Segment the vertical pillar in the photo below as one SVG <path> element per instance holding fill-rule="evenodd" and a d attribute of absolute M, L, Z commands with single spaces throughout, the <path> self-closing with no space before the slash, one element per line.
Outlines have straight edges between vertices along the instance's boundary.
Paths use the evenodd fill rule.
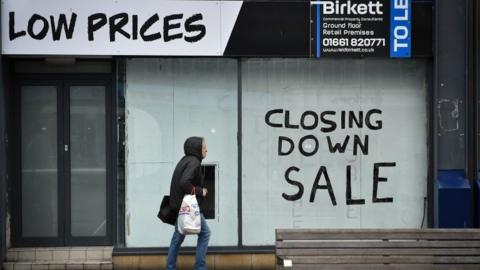
<path fill-rule="evenodd" d="M 0 237 L 0 264 L 4 261 L 5 257 L 6 249 L 6 226 L 5 222 L 6 218 L 6 159 L 5 134 L 5 104 L 5 95 L 3 71 L 3 65 L 1 39 L 0 41 L 0 228 L 1 232 Z M 1 20 L 2 22 L 1 13 L 1 4 L 0 7 L 0 38 L 1 36 Z"/>
<path fill-rule="evenodd" d="M 476 76 L 478 68 L 478 42 L 477 44 L 478 29 L 476 25 L 478 18 L 476 18 L 477 6 L 477 0 L 467 0 L 467 40 L 467 75 L 466 79 L 467 83 L 466 92 L 466 161 L 466 175 L 472 187 L 472 209 L 473 227 L 478 227 L 478 192 L 477 177 L 478 173 L 477 158 L 477 120 L 477 97 L 478 99 L 477 90 L 478 77 Z"/>
<path fill-rule="evenodd" d="M 126 62 L 125 58 L 116 58 L 115 65 L 116 63 L 116 82 L 114 91 L 116 91 L 115 95 L 116 99 L 115 106 L 117 106 L 116 111 L 116 122 L 117 134 L 118 134 L 116 150 L 117 167 L 116 191 L 116 208 L 115 208 L 117 220 L 116 221 L 116 235 L 114 238 L 114 245 L 117 247 L 125 247 L 126 242 L 125 215 L 125 139 L 125 108 L 126 74 Z"/>
<path fill-rule="evenodd" d="M 465 128 L 466 112 L 465 105 L 466 101 L 467 77 L 467 4 L 469 0 L 436 0 L 435 5 L 435 42 L 434 59 L 435 63 L 434 90 L 434 163 L 436 173 L 434 195 L 435 227 L 472 227 L 472 192 L 471 183 L 465 175 L 466 163 L 466 143 Z"/>
<path fill-rule="evenodd" d="M 474 224 L 476 228 L 480 227 L 480 183 L 479 170 L 480 166 L 479 161 L 480 150 L 479 146 L 480 140 L 480 113 L 479 109 L 480 105 L 480 2 L 473 0 L 469 0 L 471 4 L 468 9 L 471 10 L 469 23 L 470 27 L 470 51 L 471 57 L 466 58 L 471 61 L 471 67 L 470 76 L 471 84 L 469 88 L 471 97 L 470 102 L 471 124 L 471 133 L 470 133 L 472 147 L 469 147 L 470 153 L 469 177 L 471 181 L 475 183 L 474 187 L 474 201 L 476 202 L 474 206 Z"/>

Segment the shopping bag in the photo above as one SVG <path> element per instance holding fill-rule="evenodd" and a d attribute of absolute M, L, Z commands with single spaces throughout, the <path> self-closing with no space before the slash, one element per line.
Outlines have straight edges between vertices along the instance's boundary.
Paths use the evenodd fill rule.
<path fill-rule="evenodd" d="M 170 198 L 171 197 L 167 195 L 163 197 L 157 216 L 161 221 L 167 224 L 174 225 L 177 219 L 177 211 L 171 207 L 170 206 L 169 202 Z"/>
<path fill-rule="evenodd" d="M 195 195 L 189 195 L 184 196 L 178 215 L 177 223 L 179 233 L 183 235 L 192 234 L 198 234 L 201 230 L 201 224 L 200 209 Z"/>

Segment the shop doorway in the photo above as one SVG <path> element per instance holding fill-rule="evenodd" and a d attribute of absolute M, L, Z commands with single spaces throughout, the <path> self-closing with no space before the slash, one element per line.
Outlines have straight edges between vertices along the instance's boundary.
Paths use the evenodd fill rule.
<path fill-rule="evenodd" d="M 91 76 L 33 76 L 17 78 L 14 96 L 16 110 L 15 129 L 16 177 L 12 184 L 14 190 L 13 235 L 14 246 L 55 246 L 112 245 L 112 225 L 111 194 L 112 187 L 111 141 L 111 77 L 98 75 Z"/>

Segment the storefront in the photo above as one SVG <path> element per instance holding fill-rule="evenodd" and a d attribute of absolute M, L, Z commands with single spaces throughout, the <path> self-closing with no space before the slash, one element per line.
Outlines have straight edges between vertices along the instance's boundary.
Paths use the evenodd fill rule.
<path fill-rule="evenodd" d="M 128 1 L 84 2 L 47 0 L 40 3 L 15 0 L 2 3 L 2 50 L 6 79 L 3 87 L 6 106 L 5 127 L 10 138 L 7 152 L 9 173 L 8 192 L 7 247 L 72 246 L 114 246 L 114 255 L 165 254 L 173 228 L 160 222 L 156 216 L 161 198 L 168 193 L 173 169 L 183 154 L 183 143 L 188 136 L 203 136 L 210 150 L 203 164 L 209 195 L 205 214 L 212 232 L 210 244 L 213 253 L 272 253 L 275 228 L 423 228 L 435 226 L 435 179 L 439 152 L 436 123 L 440 123 L 440 133 L 449 133 L 452 124 L 440 114 L 451 99 L 439 104 L 442 91 L 436 91 L 438 66 L 432 48 L 434 14 L 431 1 L 388 0 L 353 2 L 349 1 L 280 2 L 232 1 L 143 1 L 141 5 Z M 186 239 L 184 246 L 195 246 L 196 238 Z"/>

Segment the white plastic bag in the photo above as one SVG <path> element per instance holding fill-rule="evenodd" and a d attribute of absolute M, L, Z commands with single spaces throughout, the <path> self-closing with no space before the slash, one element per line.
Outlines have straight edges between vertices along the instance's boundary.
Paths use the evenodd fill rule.
<path fill-rule="evenodd" d="M 180 234 L 184 235 L 191 234 L 198 234 L 201 230 L 201 224 L 200 209 L 195 195 L 185 195 L 180 208 L 177 222 L 178 226 L 178 230 Z"/>

